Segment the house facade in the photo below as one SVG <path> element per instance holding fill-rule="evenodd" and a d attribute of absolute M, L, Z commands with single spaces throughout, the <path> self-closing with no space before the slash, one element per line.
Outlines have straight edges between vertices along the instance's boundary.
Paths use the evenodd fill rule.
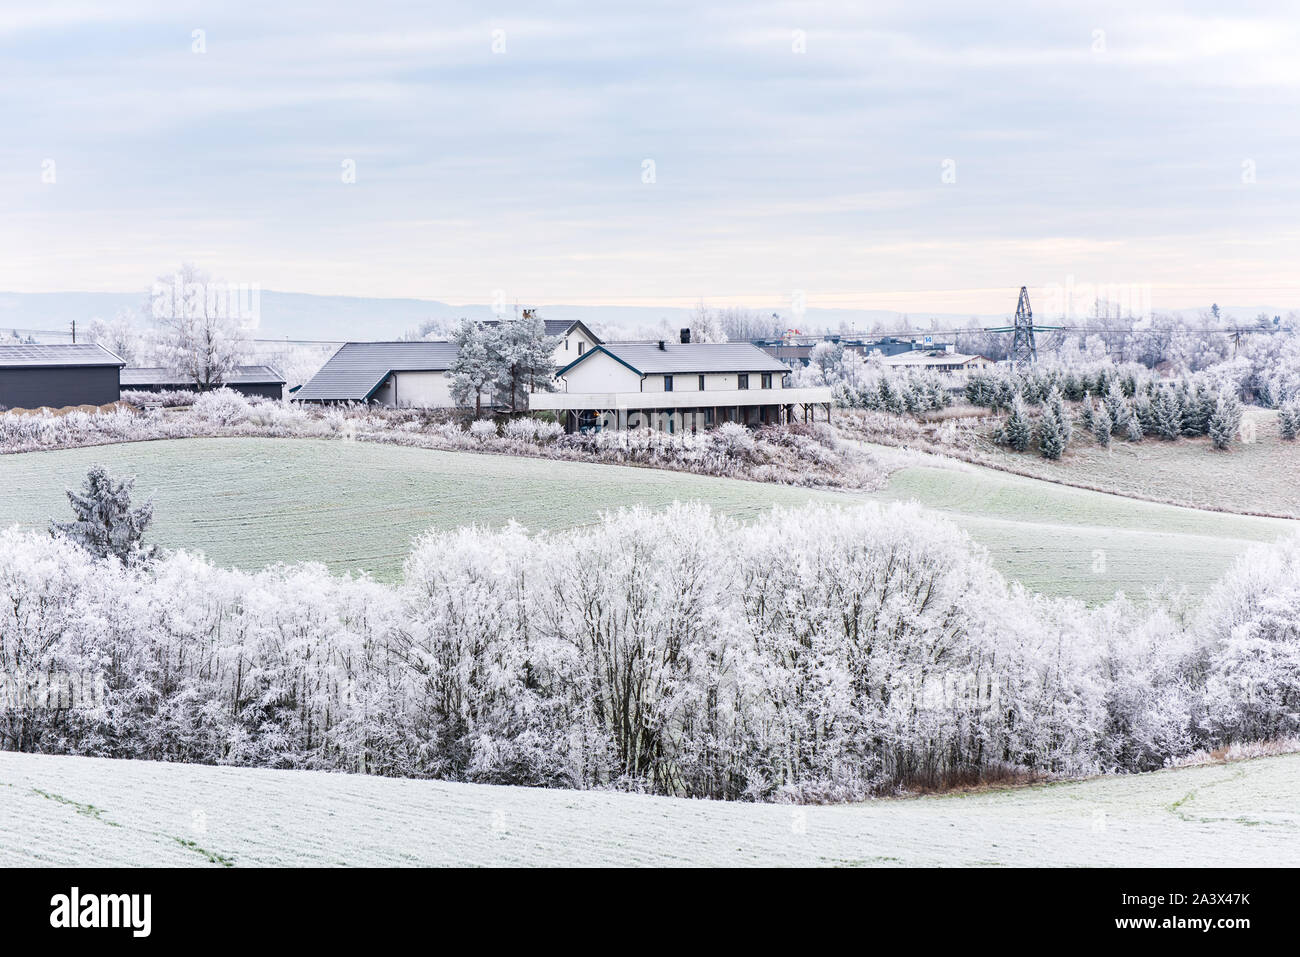
<path fill-rule="evenodd" d="M 552 410 L 566 431 L 649 428 L 670 433 L 705 429 L 730 421 L 752 426 L 810 420 L 821 412 L 830 417 L 831 391 L 825 388 L 799 389 L 789 387 L 789 367 L 750 343 L 694 343 L 661 341 L 645 343 L 606 343 L 594 345 L 557 372 L 558 391 L 529 395 L 530 410 Z"/>

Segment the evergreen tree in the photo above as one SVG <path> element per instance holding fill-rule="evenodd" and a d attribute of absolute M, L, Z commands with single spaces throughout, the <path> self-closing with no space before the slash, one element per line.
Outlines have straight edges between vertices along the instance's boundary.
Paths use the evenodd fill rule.
<path fill-rule="evenodd" d="M 1085 392 L 1080 407 L 1080 420 L 1085 429 L 1089 431 L 1093 430 L 1096 407 L 1090 392 Z"/>
<path fill-rule="evenodd" d="M 1063 397 L 1056 387 L 1052 386 L 1045 400 L 1048 413 L 1056 419 L 1063 444 L 1067 445 L 1072 437 L 1072 422 L 1070 414 Z"/>
<path fill-rule="evenodd" d="M 1139 416 L 1133 409 L 1129 409 L 1125 428 L 1127 439 L 1131 442 L 1141 442 L 1144 436 L 1144 431 Z"/>
<path fill-rule="evenodd" d="M 1162 388 L 1158 392 L 1153 405 L 1154 432 L 1166 440 L 1176 440 L 1182 432 L 1182 415 L 1176 395 L 1172 389 Z"/>
<path fill-rule="evenodd" d="M 100 559 L 113 555 L 125 564 L 136 564 L 153 559 L 157 546 L 143 546 L 142 538 L 153 517 L 152 501 L 135 508 L 131 507 L 131 493 L 134 487 L 134 478 L 115 481 L 103 466 L 95 465 L 88 472 L 80 493 L 68 488 L 66 493 L 77 518 L 71 522 L 50 522 L 51 535 L 68 538 Z"/>
<path fill-rule="evenodd" d="M 1294 441 L 1300 433 L 1300 401 L 1292 401 L 1281 406 L 1279 413 L 1279 430 L 1282 440 Z"/>
<path fill-rule="evenodd" d="M 1216 400 L 1214 410 L 1209 419 L 1208 432 L 1214 447 L 1218 449 L 1227 449 L 1240 425 L 1242 417 L 1242 407 L 1238 399 L 1229 393 L 1223 391 Z"/>
<path fill-rule="evenodd" d="M 1098 444 L 1104 448 L 1110 447 L 1112 429 L 1114 424 L 1106 404 L 1102 404 L 1096 411 L 1092 418 L 1092 432 Z"/>
<path fill-rule="evenodd" d="M 1065 448 L 1066 444 L 1060 428 L 1060 421 L 1048 410 L 1040 418 L 1038 430 L 1040 451 L 1045 458 L 1052 460 L 1056 460 L 1060 458 Z"/>
<path fill-rule="evenodd" d="M 1032 439 L 1032 429 L 1027 411 L 1023 400 L 1018 396 L 1013 400 L 1009 416 L 1003 427 L 1001 435 L 1004 443 L 1016 451 L 1022 452 L 1027 449 Z"/>

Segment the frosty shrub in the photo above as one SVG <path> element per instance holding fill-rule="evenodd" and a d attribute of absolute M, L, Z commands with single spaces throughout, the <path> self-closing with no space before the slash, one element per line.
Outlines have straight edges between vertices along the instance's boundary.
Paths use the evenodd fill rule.
<path fill-rule="evenodd" d="M 748 428 L 738 423 L 730 422 L 724 422 L 712 432 L 708 436 L 724 456 L 730 459 L 748 459 L 754 454 L 756 446 L 754 436 Z"/>
<path fill-rule="evenodd" d="M 486 441 L 496 437 L 498 433 L 496 423 L 489 419 L 480 419 L 472 422 L 469 427 L 469 433 L 472 437 L 481 441 Z"/>
<path fill-rule="evenodd" d="M 510 419 L 505 425 L 503 432 L 504 438 L 527 442 L 548 443 L 553 442 L 563 433 L 563 429 L 558 423 L 545 421 L 533 418 L 525 417 Z"/>
<path fill-rule="evenodd" d="M 4 674 L 70 673 L 91 676 L 106 690 L 94 707 L 12 708 L 0 713 L 0 746 L 31 751 L 357 772 L 524 785 L 622 789 L 692 797 L 776 801 L 843 801 L 908 788 L 974 783 L 1006 773 L 1054 776 L 1151 769 L 1217 746 L 1300 733 L 1300 539 L 1247 554 L 1191 617 L 1176 596 L 1139 604 L 1119 599 L 1099 608 L 1028 594 L 993 571 L 986 553 L 948 522 L 913 506 L 780 509 L 743 524 L 695 504 L 661 510 L 625 509 L 582 529 L 531 536 L 518 526 L 428 533 L 414 545 L 400 588 L 330 573 L 320 565 L 275 566 L 253 573 L 219 569 L 182 551 L 142 564 L 108 560 L 67 540 L 14 529 L 0 531 L 0 666 Z"/>
<path fill-rule="evenodd" d="M 143 546 L 143 536 L 153 518 L 153 507 L 151 501 L 134 508 L 130 502 L 135 478 L 115 480 L 102 465 L 94 465 L 88 472 L 81 491 L 66 490 L 68 498 L 77 519 L 70 522 L 50 522 L 51 535 L 65 538 L 99 558 L 111 556 L 127 564 L 139 563 L 153 557 L 155 548 Z"/>
<path fill-rule="evenodd" d="M 1283 440 L 1294 441 L 1300 433 L 1300 401 L 1293 401 L 1282 405 L 1279 411 L 1279 434 Z"/>
<path fill-rule="evenodd" d="M 248 421 L 252 413 L 252 407 L 246 398 L 239 393 L 224 387 L 199 394 L 193 405 L 193 413 L 202 420 L 219 425 L 230 425 Z"/>
<path fill-rule="evenodd" d="M 1212 650 L 1207 692 L 1210 720 L 1223 740 L 1237 743 L 1300 734 L 1300 536 L 1274 546 L 1256 547 L 1239 558 L 1226 575 L 1210 592 L 1201 611 L 1200 627 Z"/>
<path fill-rule="evenodd" d="M 125 389 L 120 392 L 120 398 L 124 402 L 139 406 L 150 405 L 159 405 L 163 407 L 179 407 L 192 405 L 198 396 L 197 392 L 190 390 L 161 390 L 157 392 Z"/>

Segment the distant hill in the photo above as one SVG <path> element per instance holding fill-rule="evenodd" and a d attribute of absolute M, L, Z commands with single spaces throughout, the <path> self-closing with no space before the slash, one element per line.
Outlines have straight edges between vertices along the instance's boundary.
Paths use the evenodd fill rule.
<path fill-rule="evenodd" d="M 433 300 L 327 296 L 267 290 L 261 292 L 259 338 L 301 340 L 392 339 L 414 329 L 424 320 L 489 319 L 496 315 L 488 304 L 453 305 Z M 0 334 L 14 329 L 42 340 L 58 339 L 67 333 L 73 320 L 82 325 L 95 317 L 110 319 L 123 309 L 138 317 L 147 298 L 144 293 L 86 292 L 31 293 L 0 293 Z M 686 324 L 691 311 L 685 308 L 538 304 L 539 312 L 547 318 L 599 323 L 629 330 L 654 327 L 664 323 L 673 328 Z M 809 330 L 867 329 L 877 324 L 888 326 L 903 322 L 904 313 L 889 310 L 809 308 L 798 323 L 783 310 L 784 322 Z M 906 315 L 913 329 L 923 330 L 933 318 L 943 326 L 1004 323 L 1010 315 L 989 315 L 912 312 Z M 1290 310 L 1273 307 L 1223 307 L 1224 315 L 1247 321 L 1260 313 L 1286 315 Z M 1185 316 L 1196 316 L 1198 309 L 1173 310 Z"/>

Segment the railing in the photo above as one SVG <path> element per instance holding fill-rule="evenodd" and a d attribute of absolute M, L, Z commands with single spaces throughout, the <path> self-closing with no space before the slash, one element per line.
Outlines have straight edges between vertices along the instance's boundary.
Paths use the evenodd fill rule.
<path fill-rule="evenodd" d="M 832 402 L 832 389 L 823 387 L 813 388 L 753 388 L 745 390 L 687 390 L 663 392 L 613 392 L 609 393 L 541 392 L 529 394 L 529 408 L 533 410 L 564 410 L 679 409 L 746 406 L 823 404 Z"/>

